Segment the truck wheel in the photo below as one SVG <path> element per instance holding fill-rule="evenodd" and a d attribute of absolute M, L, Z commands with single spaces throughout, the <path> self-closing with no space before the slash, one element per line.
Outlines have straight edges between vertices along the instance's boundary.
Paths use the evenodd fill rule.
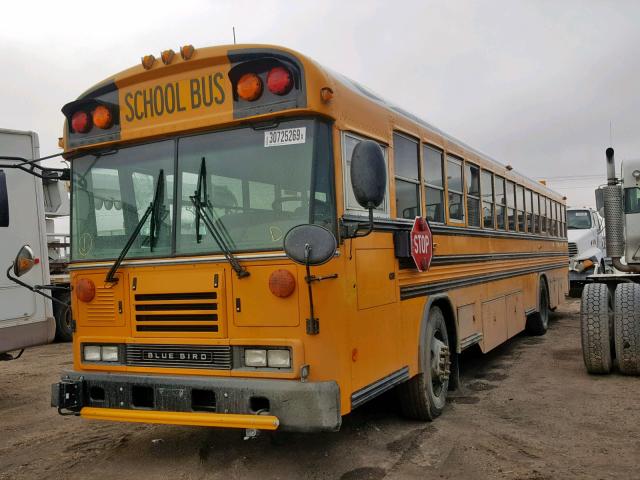
<path fill-rule="evenodd" d="M 70 306 L 66 307 L 53 301 L 53 311 L 56 323 L 56 329 L 55 340 L 62 342 L 67 342 L 72 341 L 72 315 Z M 70 292 L 65 291 L 54 294 L 56 298 L 65 303 L 70 304 Z"/>
<path fill-rule="evenodd" d="M 426 421 L 431 421 L 441 414 L 445 406 L 449 382 L 451 358 L 450 353 L 450 345 L 444 315 L 439 307 L 435 306 L 430 308 L 425 338 L 425 350 L 422 361 L 422 372 L 417 375 L 399 387 L 399 397 L 402 413 L 409 418 Z"/>
<path fill-rule="evenodd" d="M 620 372 L 627 375 L 640 375 L 640 285 L 633 283 L 622 283 L 617 286 L 615 293 L 614 335 L 615 353 Z"/>
<path fill-rule="evenodd" d="M 548 328 L 550 312 L 549 305 L 549 296 L 546 281 L 541 278 L 539 285 L 539 311 L 528 316 L 526 322 L 526 330 L 529 335 L 540 336 L 545 334 Z"/>
<path fill-rule="evenodd" d="M 582 293 L 583 287 L 582 285 L 571 285 L 569 289 L 569 294 L 568 296 L 572 298 L 580 298 Z"/>
<path fill-rule="evenodd" d="M 611 315 L 612 309 L 610 293 L 607 284 L 597 283 L 585 284 L 581 301 L 580 319 L 581 323 L 581 338 L 584 362 L 588 372 L 594 374 L 605 374 L 610 373 L 612 366 L 611 343 Z"/>

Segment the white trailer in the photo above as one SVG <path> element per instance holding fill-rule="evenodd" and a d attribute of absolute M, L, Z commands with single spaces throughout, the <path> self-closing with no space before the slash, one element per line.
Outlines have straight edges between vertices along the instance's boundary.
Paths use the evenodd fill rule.
<path fill-rule="evenodd" d="M 27 347 L 52 342 L 56 332 L 56 327 L 51 300 L 18 285 L 10 280 L 4 273 L 12 264 L 17 252 L 25 244 L 30 246 L 36 257 L 36 265 L 21 279 L 32 285 L 45 285 L 50 283 L 48 254 L 42 180 L 22 170 L 14 168 L 7 168 L 7 165 L 18 164 L 20 160 L 4 160 L 0 169 L 0 265 L 2 269 L 0 275 L 0 361 L 14 358 L 10 352 L 19 351 Z M 6 157 L 18 157 L 29 159 L 39 158 L 39 146 L 37 133 L 25 132 L 0 129 L 0 153 Z"/>

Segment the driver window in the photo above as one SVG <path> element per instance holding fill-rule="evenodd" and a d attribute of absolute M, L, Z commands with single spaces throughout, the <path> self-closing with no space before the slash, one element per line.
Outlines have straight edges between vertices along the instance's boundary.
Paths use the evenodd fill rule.
<path fill-rule="evenodd" d="M 355 146 L 366 138 L 351 133 L 343 132 L 343 146 L 342 150 L 343 158 L 343 172 L 345 199 L 345 212 L 358 215 L 364 215 L 367 211 L 358 204 L 352 189 L 350 172 L 351 158 Z M 389 217 L 390 213 L 388 195 L 388 182 L 384 198 L 380 206 L 374 209 L 374 215 L 380 217 Z M 388 171 L 388 157 L 386 145 L 380 144 L 384 154 L 385 162 Z"/>

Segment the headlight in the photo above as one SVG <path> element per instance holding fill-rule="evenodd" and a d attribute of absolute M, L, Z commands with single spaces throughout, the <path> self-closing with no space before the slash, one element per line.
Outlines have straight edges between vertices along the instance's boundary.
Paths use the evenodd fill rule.
<path fill-rule="evenodd" d="M 291 368 L 291 354 L 290 349 L 278 348 L 244 348 L 244 366 L 248 367 Z"/>
<path fill-rule="evenodd" d="M 264 349 L 245 349 L 244 353 L 245 359 L 245 365 L 251 367 L 267 367 L 267 351 Z"/>
<path fill-rule="evenodd" d="M 290 368 L 291 364 L 290 351 L 286 350 L 267 350 L 267 363 L 269 367 L 278 368 Z"/>
<path fill-rule="evenodd" d="M 84 360 L 89 361 L 101 361 L 101 347 L 97 345 L 88 345 L 84 347 L 83 356 Z"/>
<path fill-rule="evenodd" d="M 109 362 L 116 362 L 119 360 L 118 355 L 118 346 L 102 346 L 102 361 Z"/>
<path fill-rule="evenodd" d="M 93 362 L 119 362 L 119 345 L 83 345 L 83 360 Z"/>

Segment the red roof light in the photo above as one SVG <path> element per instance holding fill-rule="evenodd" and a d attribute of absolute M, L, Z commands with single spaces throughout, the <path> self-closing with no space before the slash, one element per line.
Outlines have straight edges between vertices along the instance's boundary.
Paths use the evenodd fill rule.
<path fill-rule="evenodd" d="M 83 111 L 78 111 L 73 114 L 71 121 L 71 127 L 74 133 L 85 133 L 91 129 L 91 123 L 89 115 Z"/>
<path fill-rule="evenodd" d="M 267 86 L 269 91 L 277 95 L 284 95 L 290 92 L 293 85 L 293 79 L 290 71 L 282 66 L 273 67 L 268 73 L 267 78 Z"/>

